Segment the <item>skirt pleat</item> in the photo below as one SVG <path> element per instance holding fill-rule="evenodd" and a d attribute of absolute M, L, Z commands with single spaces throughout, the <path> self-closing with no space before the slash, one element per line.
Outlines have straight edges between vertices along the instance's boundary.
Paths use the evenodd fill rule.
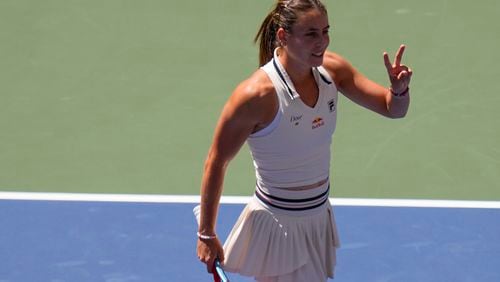
<path fill-rule="evenodd" d="M 247 205 L 241 214 L 224 245 L 225 257 L 224 266 L 225 270 L 247 276 L 261 277 L 266 276 L 278 276 L 293 272 L 308 263 L 312 263 L 327 277 L 332 277 L 336 260 L 335 253 L 339 243 L 334 217 L 328 201 L 312 213 L 306 213 L 274 209 L 264 205 L 255 196 Z"/>

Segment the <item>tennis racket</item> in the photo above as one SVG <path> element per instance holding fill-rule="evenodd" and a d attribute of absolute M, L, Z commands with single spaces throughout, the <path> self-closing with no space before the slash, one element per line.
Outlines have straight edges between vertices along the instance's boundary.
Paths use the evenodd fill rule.
<path fill-rule="evenodd" d="M 213 271 L 214 282 L 229 282 L 229 280 L 227 276 L 222 268 L 218 259 L 216 259 L 214 263 L 214 270 L 216 271 Z"/>
<path fill-rule="evenodd" d="M 213 269 L 212 274 L 213 272 L 213 276 L 214 282 L 229 282 L 229 279 L 222 268 L 219 260 L 217 258 L 214 263 Z M 193 210 L 193 212 L 196 218 L 197 223 L 199 226 L 200 218 L 200 205 L 197 205 Z"/>

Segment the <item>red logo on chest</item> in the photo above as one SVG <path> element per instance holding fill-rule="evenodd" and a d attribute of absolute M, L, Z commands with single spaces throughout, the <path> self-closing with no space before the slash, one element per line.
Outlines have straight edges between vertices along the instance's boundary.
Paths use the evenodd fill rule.
<path fill-rule="evenodd" d="M 315 129 L 320 127 L 324 125 L 324 121 L 323 118 L 319 117 L 316 117 L 312 122 L 312 129 Z"/>

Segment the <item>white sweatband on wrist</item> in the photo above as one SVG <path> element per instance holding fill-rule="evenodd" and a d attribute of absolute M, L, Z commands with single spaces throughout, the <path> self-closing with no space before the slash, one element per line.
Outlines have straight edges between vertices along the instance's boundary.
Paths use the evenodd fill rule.
<path fill-rule="evenodd" d="M 206 235 L 202 234 L 199 232 L 197 232 L 197 235 L 199 239 L 206 240 L 211 240 L 217 238 L 217 235 Z"/>

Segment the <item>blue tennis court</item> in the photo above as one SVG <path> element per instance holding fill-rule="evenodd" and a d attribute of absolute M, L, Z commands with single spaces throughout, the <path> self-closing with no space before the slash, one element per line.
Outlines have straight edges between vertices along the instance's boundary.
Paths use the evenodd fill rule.
<path fill-rule="evenodd" d="M 196 224 L 192 214 L 193 203 L 149 203 L 0 200 L 0 282 L 65 281 L 77 282 L 82 281 L 211 281 L 204 266 L 198 262 L 195 254 L 196 236 Z M 336 206 L 334 209 L 340 233 L 342 245 L 338 252 L 338 264 L 334 281 L 500 281 L 500 227 L 498 223 L 500 208 L 441 208 Z M 218 224 L 219 235 L 225 237 L 243 208 L 243 204 L 222 204 Z M 254 281 L 252 279 L 228 273 L 232 281 Z"/>

